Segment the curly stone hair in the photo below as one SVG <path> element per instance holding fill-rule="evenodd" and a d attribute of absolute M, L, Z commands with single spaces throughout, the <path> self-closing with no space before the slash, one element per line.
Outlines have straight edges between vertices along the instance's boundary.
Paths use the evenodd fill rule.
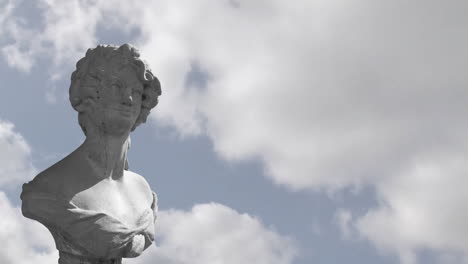
<path fill-rule="evenodd" d="M 71 76 L 71 83 L 69 91 L 71 105 L 79 113 L 78 117 L 80 126 L 86 136 L 86 125 L 87 121 L 83 111 L 83 105 L 88 100 L 93 100 L 99 98 L 99 91 L 108 81 L 111 76 L 118 73 L 122 68 L 128 67 L 132 68 L 143 85 L 142 102 L 140 114 L 132 128 L 132 131 L 140 124 L 145 122 L 152 108 L 156 106 L 158 102 L 158 98 L 161 94 L 161 88 L 159 80 L 154 76 L 146 62 L 140 59 L 139 51 L 134 47 L 128 44 L 124 44 L 119 47 L 110 45 L 99 45 L 93 49 L 88 49 L 84 58 L 80 59 L 76 65 L 76 69 Z M 99 87 L 84 85 L 84 81 L 88 78 L 96 79 L 100 83 Z"/>

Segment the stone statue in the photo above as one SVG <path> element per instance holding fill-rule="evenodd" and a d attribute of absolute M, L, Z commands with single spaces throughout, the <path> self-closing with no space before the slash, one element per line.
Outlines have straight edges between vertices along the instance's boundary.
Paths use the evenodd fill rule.
<path fill-rule="evenodd" d="M 21 196 L 22 202 L 22 211 L 24 216 L 38 221 L 48 228 L 52 234 L 59 252 L 58 264 L 73 264 L 122 263 L 122 258 L 138 257 L 154 241 L 154 225 L 157 209 L 157 197 L 143 177 L 128 170 L 127 154 L 130 144 L 129 134 L 140 124 L 145 122 L 150 110 L 156 106 L 161 90 L 159 81 L 152 73 L 145 62 L 139 58 L 139 51 L 130 45 L 125 44 L 119 47 L 103 45 L 88 50 L 85 57 L 79 60 L 71 77 L 70 100 L 73 107 L 78 113 L 79 123 L 86 137 L 85 142 L 70 154 L 35 177 L 31 182 L 24 184 Z"/>

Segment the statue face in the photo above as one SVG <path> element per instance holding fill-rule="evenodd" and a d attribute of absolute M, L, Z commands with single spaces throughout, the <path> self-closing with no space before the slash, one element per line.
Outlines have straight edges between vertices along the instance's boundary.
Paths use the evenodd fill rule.
<path fill-rule="evenodd" d="M 142 100 L 143 86 L 141 82 L 137 77 L 133 69 L 129 67 L 127 67 L 114 75 L 108 76 L 108 78 L 97 90 L 96 103 L 89 115 L 89 117 L 99 128 L 104 129 L 106 133 L 112 134 L 117 133 L 128 132 L 135 123 L 140 113 Z"/>

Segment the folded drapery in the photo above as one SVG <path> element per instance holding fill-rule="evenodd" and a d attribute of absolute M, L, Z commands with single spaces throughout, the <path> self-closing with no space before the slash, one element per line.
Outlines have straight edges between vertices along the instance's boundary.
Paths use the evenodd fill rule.
<path fill-rule="evenodd" d="M 157 204 L 157 196 L 153 192 L 153 204 L 141 216 L 135 226 L 128 226 L 117 219 L 101 212 L 90 210 L 86 210 L 79 208 L 72 202 L 52 194 L 34 191 L 32 187 L 28 184 L 24 184 L 21 196 L 22 202 L 22 211 L 24 216 L 38 221 L 48 228 L 52 234 L 55 240 L 57 249 L 61 252 L 63 252 L 76 256 L 101 259 L 115 259 L 139 256 L 154 240 L 154 222 L 156 218 Z M 144 246 L 134 246 L 133 243 L 142 243 L 144 236 Z"/>
<path fill-rule="evenodd" d="M 122 258 L 112 259 L 99 259 L 86 257 L 78 255 L 74 255 L 66 252 L 60 251 L 58 264 L 122 264 Z"/>

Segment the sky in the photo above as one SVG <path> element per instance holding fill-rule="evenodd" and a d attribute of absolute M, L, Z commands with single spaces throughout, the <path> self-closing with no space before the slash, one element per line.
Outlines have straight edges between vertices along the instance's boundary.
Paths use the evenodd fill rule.
<path fill-rule="evenodd" d="M 130 169 L 144 176 L 159 196 L 159 212 L 156 224 L 156 242 L 142 256 L 125 262 L 129 264 L 230 264 L 247 263 L 270 264 L 333 264 L 337 263 L 386 264 L 468 264 L 468 121 L 468 78 L 465 71 L 468 67 L 468 1 L 439 1 L 313 0 L 309 1 L 251 0 L 149 0 L 143 1 L 105 0 L 0 0 L 0 241 L 9 241 L 0 248 L 0 264 L 56 263 L 58 257 L 52 237 L 43 226 L 22 216 L 19 196 L 22 184 L 67 155 L 82 143 L 84 138 L 68 98 L 71 73 L 88 48 L 103 44 L 131 44 L 137 47 L 162 84 L 162 97 L 146 123 L 133 132 L 129 160 Z"/>

